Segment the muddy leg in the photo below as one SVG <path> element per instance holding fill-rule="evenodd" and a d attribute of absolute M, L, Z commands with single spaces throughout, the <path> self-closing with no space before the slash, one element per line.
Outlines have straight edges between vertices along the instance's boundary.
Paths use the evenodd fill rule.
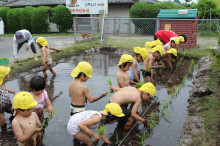
<path fill-rule="evenodd" d="M 81 131 L 79 132 L 78 133 L 74 135 L 74 139 L 75 138 L 82 142 L 88 146 L 92 146 L 93 145 L 93 141 L 91 139 L 88 135 Z"/>
<path fill-rule="evenodd" d="M 43 71 L 42 69 L 44 77 L 47 78 L 47 72 L 46 74 L 47 66 L 45 63 L 43 66 Z"/>
<path fill-rule="evenodd" d="M 49 69 L 53 75 L 54 76 L 56 76 L 56 72 L 53 70 L 52 65 L 49 65 Z"/>
<path fill-rule="evenodd" d="M 6 124 L 7 126 L 5 117 L 4 113 L 0 113 L 0 123 L 2 130 L 6 130 Z"/>

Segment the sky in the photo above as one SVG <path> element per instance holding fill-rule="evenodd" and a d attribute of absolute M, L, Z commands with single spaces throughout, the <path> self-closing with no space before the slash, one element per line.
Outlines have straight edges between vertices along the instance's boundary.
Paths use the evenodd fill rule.
<path fill-rule="evenodd" d="M 185 0 L 179 0 L 180 2 L 185 3 Z M 197 3 L 197 0 L 192 0 L 192 2 Z M 160 1 L 170 1 L 168 0 L 157 0 Z M 172 1 L 174 0 L 170 0 Z"/>

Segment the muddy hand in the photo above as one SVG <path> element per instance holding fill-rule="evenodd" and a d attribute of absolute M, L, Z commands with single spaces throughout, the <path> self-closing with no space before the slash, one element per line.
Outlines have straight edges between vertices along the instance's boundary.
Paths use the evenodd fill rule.
<path fill-rule="evenodd" d="M 145 121 L 143 122 L 146 127 L 148 128 L 150 126 L 149 122 L 145 119 Z"/>
<path fill-rule="evenodd" d="M 28 51 L 30 47 L 28 44 L 26 47 L 26 51 Z"/>
<path fill-rule="evenodd" d="M 99 141 L 101 138 L 101 136 L 97 134 L 93 134 L 95 135 L 93 136 L 96 141 Z"/>
<path fill-rule="evenodd" d="M 39 127 L 35 129 L 35 132 L 41 132 L 43 129 L 40 127 Z"/>

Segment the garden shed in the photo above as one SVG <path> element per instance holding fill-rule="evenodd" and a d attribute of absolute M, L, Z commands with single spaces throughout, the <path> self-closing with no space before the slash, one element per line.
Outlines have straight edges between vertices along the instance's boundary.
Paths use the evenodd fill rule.
<path fill-rule="evenodd" d="M 185 34 L 187 37 L 187 42 L 183 44 L 180 45 L 180 47 L 189 48 L 193 48 L 196 46 L 197 34 L 197 29 L 198 21 L 194 19 L 198 19 L 197 15 L 198 9 L 161 9 L 157 17 L 159 21 L 159 30 L 170 30 L 178 34 L 178 35 L 183 34 Z"/>

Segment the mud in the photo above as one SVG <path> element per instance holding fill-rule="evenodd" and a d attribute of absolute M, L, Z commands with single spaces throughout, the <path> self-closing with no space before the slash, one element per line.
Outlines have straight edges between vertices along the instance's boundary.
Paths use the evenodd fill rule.
<path fill-rule="evenodd" d="M 202 118 L 198 116 L 194 116 L 194 113 L 200 112 L 201 110 L 201 108 L 195 104 L 196 100 L 205 96 L 213 93 L 213 91 L 212 90 L 208 88 L 208 82 L 209 78 L 207 73 L 211 71 L 210 66 L 212 62 L 212 59 L 208 57 L 205 57 L 200 60 L 198 64 L 198 71 L 194 79 L 193 84 L 194 85 L 191 91 L 190 90 L 190 94 L 189 101 L 188 99 L 189 105 L 187 111 L 188 111 L 188 115 L 185 123 L 184 124 L 183 128 L 180 135 L 179 145 L 189 145 L 192 141 L 192 137 L 199 132 L 203 132 L 205 131 L 204 127 L 203 123 L 202 125 L 203 120 Z"/>

